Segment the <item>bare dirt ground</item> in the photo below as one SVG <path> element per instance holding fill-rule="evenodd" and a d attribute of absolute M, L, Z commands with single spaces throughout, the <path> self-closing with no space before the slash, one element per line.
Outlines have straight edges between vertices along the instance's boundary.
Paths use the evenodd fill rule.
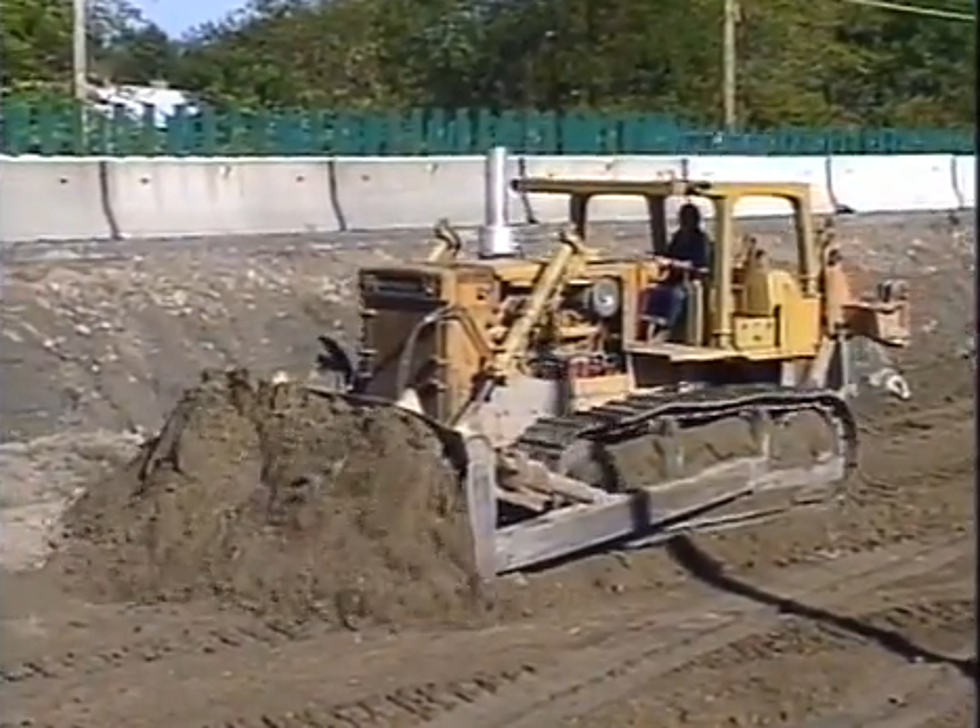
<path fill-rule="evenodd" d="M 972 726 L 974 653 L 974 230 L 971 222 L 937 215 L 856 219 L 839 225 L 845 251 L 859 278 L 897 276 L 911 282 L 916 327 L 914 347 L 897 360 L 912 384 L 912 402 L 860 401 L 863 460 L 842 504 L 754 529 L 676 542 L 666 549 L 602 554 L 549 570 L 500 580 L 492 607 L 462 623 L 402 619 L 338 625 L 336 612 L 301 620 L 288 610 L 241 610 L 204 598 L 137 603 L 80 591 L 62 568 L 32 569 L 56 541 L 60 514 L 83 490 L 107 494 L 144 433 L 155 430 L 205 366 L 245 365 L 258 372 L 305 372 L 314 353 L 313 332 L 353 333 L 352 278 L 357 266 L 403 257 L 419 250 L 415 234 L 340 239 L 152 242 L 11 249 L 4 252 L 0 473 L 2 546 L 2 725 L 58 726 L 510 726 Z M 357 535 L 341 534 L 346 551 L 403 575 L 412 569 L 354 539 L 378 526 L 367 521 Z M 319 545 L 276 554 L 316 566 Z M 636 248 L 635 230 L 610 231 L 618 249 Z M 754 224 L 764 244 L 774 245 L 777 223 Z M 143 583 L 160 585 L 166 574 L 152 572 Z"/>

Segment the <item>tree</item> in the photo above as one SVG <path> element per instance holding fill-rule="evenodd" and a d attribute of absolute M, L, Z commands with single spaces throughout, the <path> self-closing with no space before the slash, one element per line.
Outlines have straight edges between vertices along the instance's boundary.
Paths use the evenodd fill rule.
<path fill-rule="evenodd" d="M 63 0 L 0 0 L 0 46 L 3 50 L 3 62 L 0 66 L 0 80 L 4 93 L 25 93 L 29 94 L 64 93 L 70 88 L 71 58 L 71 5 Z"/>
<path fill-rule="evenodd" d="M 116 82 L 145 85 L 155 80 L 172 78 L 178 70 L 179 54 L 177 47 L 165 32 L 153 23 L 140 26 L 124 28 L 102 51 L 101 65 L 106 76 Z"/>
<path fill-rule="evenodd" d="M 4 93 L 68 95 L 71 86 L 72 56 L 72 0 L 0 0 L 3 22 L 0 29 L 4 57 L 0 72 Z M 164 32 L 156 26 L 145 21 L 138 10 L 126 0 L 94 0 L 88 3 L 87 28 L 89 59 L 93 74 L 114 81 L 145 82 L 153 78 L 168 75 L 174 70 L 177 57 L 176 48 Z"/>
<path fill-rule="evenodd" d="M 251 0 L 244 10 L 199 28 L 178 45 L 140 17 L 127 0 L 96 0 L 90 24 L 93 67 L 114 80 L 143 83 L 160 76 L 217 104 L 256 108 L 399 109 L 410 107 L 462 107 L 627 110 L 682 117 L 714 128 L 720 124 L 723 0 L 277 0 Z M 740 123 L 757 129 L 793 125 L 973 125 L 975 45 L 970 24 L 909 15 L 832 0 L 741 0 L 742 18 L 738 30 L 738 102 Z M 70 0 L 0 0 L 4 15 L 4 90 L 40 83 L 66 86 L 70 78 Z M 944 6 L 962 9 L 962 0 L 941 0 Z"/>
<path fill-rule="evenodd" d="M 852 7 L 842 14 L 837 27 L 838 45 L 851 50 L 853 62 L 849 64 L 846 73 L 837 74 L 829 85 L 828 94 L 837 105 L 851 109 L 854 116 L 868 124 L 883 125 L 973 125 L 975 117 L 975 87 L 976 49 L 972 24 L 909 14 L 878 11 L 872 8 Z M 962 4 L 945 3 L 947 9 L 963 10 Z"/>
<path fill-rule="evenodd" d="M 180 85 L 195 89 L 212 102 L 251 106 L 349 106 L 353 108 L 388 101 L 381 86 L 377 41 L 371 36 L 377 14 L 375 0 L 351 0 L 316 7 L 296 2 L 271 2 L 265 0 L 251 4 L 245 12 L 196 29 L 185 50 L 177 80 Z"/>

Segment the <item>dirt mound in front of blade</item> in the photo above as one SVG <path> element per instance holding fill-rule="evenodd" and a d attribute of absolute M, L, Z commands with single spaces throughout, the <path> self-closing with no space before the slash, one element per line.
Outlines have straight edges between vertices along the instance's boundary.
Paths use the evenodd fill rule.
<path fill-rule="evenodd" d="M 88 491 L 66 515 L 67 545 L 47 565 L 89 596 L 102 599 L 144 602 L 212 597 L 266 615 L 301 619 L 316 616 L 354 627 L 359 624 L 454 619 L 476 605 L 470 543 L 458 473 L 443 457 L 441 442 L 425 424 L 394 408 L 356 408 L 342 399 L 315 395 L 298 385 L 253 383 L 243 372 L 207 375 L 198 387 L 187 392 L 160 433 L 129 466 Z"/>

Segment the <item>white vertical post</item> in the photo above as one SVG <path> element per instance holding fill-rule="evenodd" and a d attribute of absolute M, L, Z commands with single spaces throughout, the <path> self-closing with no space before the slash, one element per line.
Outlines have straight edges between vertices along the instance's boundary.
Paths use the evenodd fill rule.
<path fill-rule="evenodd" d="M 739 17 L 739 9 L 737 0 L 725 0 L 724 6 L 723 61 L 723 77 L 724 124 L 727 132 L 732 133 L 736 131 L 737 118 L 736 111 L 736 88 L 737 78 L 736 65 L 737 61 L 736 38 L 736 27 Z"/>
<path fill-rule="evenodd" d="M 88 78 L 87 20 L 86 0 L 73 0 L 73 50 L 72 54 L 73 68 L 73 76 L 72 80 L 73 94 L 79 105 L 82 141 L 87 144 L 88 119 L 87 102 Z"/>
<path fill-rule="evenodd" d="M 74 0 L 73 5 L 73 89 L 75 98 L 83 104 L 86 98 L 87 80 L 87 53 L 86 20 L 86 0 Z"/>
<path fill-rule="evenodd" d="M 507 205 L 507 165 L 508 157 L 506 148 L 499 146 L 488 150 L 485 165 L 485 223 L 480 236 L 480 257 L 501 257 L 515 255 L 518 251 L 514 240 L 513 231 L 508 222 Z"/>

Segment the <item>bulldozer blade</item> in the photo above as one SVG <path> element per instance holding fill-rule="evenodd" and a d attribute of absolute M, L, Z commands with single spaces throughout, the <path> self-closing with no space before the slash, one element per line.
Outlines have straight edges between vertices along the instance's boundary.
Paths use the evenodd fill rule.
<path fill-rule="evenodd" d="M 654 533 L 627 540 L 621 547 L 628 550 L 637 550 L 662 545 L 674 538 L 686 535 L 713 533 L 744 527 L 748 525 L 759 525 L 774 520 L 787 512 L 790 508 L 786 506 L 751 510 L 723 516 L 710 516 L 685 520 L 677 524 L 663 526 Z"/>
<path fill-rule="evenodd" d="M 482 585 L 488 586 L 497 575 L 548 562 L 598 547 L 634 543 L 653 544 L 684 533 L 718 530 L 754 523 L 790 509 L 828 500 L 836 491 L 820 487 L 843 480 L 847 471 L 847 455 L 831 455 L 811 466 L 770 470 L 766 455 L 751 456 L 720 463 L 700 473 L 620 493 L 599 492 L 593 486 L 563 474 L 554 473 L 533 460 L 523 464 L 525 473 L 545 477 L 545 482 L 522 483 L 502 488 L 497 476 L 516 465 L 513 454 L 500 453 L 489 438 L 481 434 L 450 428 L 388 400 L 307 385 L 306 390 L 317 396 L 339 398 L 355 406 L 394 408 L 426 424 L 442 443 L 446 457 L 457 469 L 464 491 L 476 573 Z M 520 496 L 539 502 L 543 507 L 531 509 L 537 516 L 501 528 L 498 524 L 498 505 Z M 730 508 L 745 501 L 752 504 L 745 510 L 731 514 Z M 799 500 L 799 495 L 820 493 L 807 502 Z"/>
<path fill-rule="evenodd" d="M 660 534 L 667 536 L 724 523 L 732 527 L 745 524 L 756 518 L 756 510 L 722 515 L 716 523 L 704 519 L 709 513 L 722 510 L 742 500 L 776 498 L 781 500 L 780 511 L 793 507 L 792 492 L 839 481 L 846 473 L 843 457 L 834 457 L 816 465 L 780 470 L 769 470 L 763 457 L 748 457 L 723 463 L 697 475 L 635 490 L 599 504 L 578 505 L 556 510 L 533 519 L 499 529 L 495 533 L 496 572 L 503 573 L 558 559 L 581 551 L 638 537 L 648 537 Z"/>
<path fill-rule="evenodd" d="M 497 458 L 496 452 L 489 440 L 482 436 L 477 435 L 466 438 L 465 449 L 468 463 L 464 480 L 468 518 L 473 541 L 475 569 L 481 581 L 488 584 L 496 574 L 496 532 L 497 510 L 496 478 Z"/>
<path fill-rule="evenodd" d="M 872 390 L 883 392 L 905 402 L 912 398 L 912 392 L 909 383 L 896 368 L 891 356 L 883 345 L 874 341 L 863 339 L 856 339 L 849 344 L 852 371 L 856 381 L 866 385 Z"/>

